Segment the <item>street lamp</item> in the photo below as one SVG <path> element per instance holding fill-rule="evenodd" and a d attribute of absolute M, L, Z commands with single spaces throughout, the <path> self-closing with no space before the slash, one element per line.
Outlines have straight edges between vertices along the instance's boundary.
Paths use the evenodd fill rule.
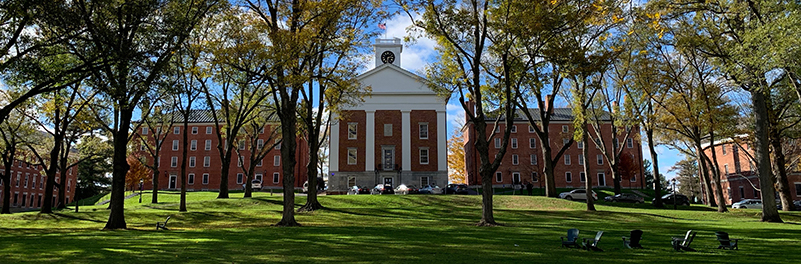
<path fill-rule="evenodd" d="M 672 179 L 671 180 L 672 188 L 673 198 L 672 196 L 673 202 L 674 211 L 676 208 L 677 210 L 676 199 L 677 199 L 676 194 L 676 179 L 674 178 Z"/>
<path fill-rule="evenodd" d="M 140 188 L 139 203 L 142 203 L 142 199 L 143 183 L 143 179 L 140 179 L 139 188 Z"/>

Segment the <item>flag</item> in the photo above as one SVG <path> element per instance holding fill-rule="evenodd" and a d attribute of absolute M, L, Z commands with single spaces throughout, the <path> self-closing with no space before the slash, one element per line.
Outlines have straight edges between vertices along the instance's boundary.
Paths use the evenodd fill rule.
<path fill-rule="evenodd" d="M 378 25 L 378 29 L 379 28 L 383 30 L 386 30 L 386 23 L 379 23 Z"/>

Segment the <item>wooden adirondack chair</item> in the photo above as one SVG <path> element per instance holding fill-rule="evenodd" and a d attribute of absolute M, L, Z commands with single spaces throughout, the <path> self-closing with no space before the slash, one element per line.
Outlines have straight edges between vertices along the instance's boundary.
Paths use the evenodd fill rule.
<path fill-rule="evenodd" d="M 562 243 L 562 247 L 566 247 L 570 248 L 571 247 L 575 248 L 579 248 L 580 245 L 578 244 L 579 234 L 579 230 L 577 229 L 569 229 L 567 232 L 567 237 L 561 237 Z"/>
<path fill-rule="evenodd" d="M 729 233 L 720 231 L 715 233 L 718 241 L 720 242 L 720 247 L 719 245 L 718 249 L 730 249 L 737 250 L 738 248 L 738 241 L 742 239 L 730 239 L 729 237 Z"/>
<path fill-rule="evenodd" d="M 678 251 L 684 250 L 687 251 L 697 251 L 691 248 L 690 249 L 690 245 L 697 233 L 698 232 L 693 232 L 692 230 L 688 230 L 684 238 L 676 237 L 672 237 L 672 244 L 675 250 Z"/>
<path fill-rule="evenodd" d="M 603 250 L 597 247 L 598 243 L 603 235 L 603 231 L 598 231 L 596 237 L 593 239 L 589 239 L 585 238 L 582 244 L 584 248 L 588 250 L 599 251 L 603 251 Z"/>
<path fill-rule="evenodd" d="M 633 230 L 630 232 L 630 236 L 628 240 L 627 241 L 627 237 L 622 237 L 623 241 L 625 247 L 630 249 L 635 248 L 641 249 L 643 248 L 640 244 L 641 238 L 642 240 L 643 231 L 639 230 Z"/>

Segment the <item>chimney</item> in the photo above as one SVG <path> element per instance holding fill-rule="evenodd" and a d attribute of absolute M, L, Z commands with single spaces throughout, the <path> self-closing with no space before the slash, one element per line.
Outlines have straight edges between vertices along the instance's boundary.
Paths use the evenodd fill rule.
<path fill-rule="evenodd" d="M 465 104 L 467 107 L 465 114 L 466 121 L 468 122 L 470 121 L 469 116 L 470 115 L 475 115 L 475 105 L 476 105 L 475 101 L 472 100 L 474 99 L 468 99 L 465 103 Z"/>
<path fill-rule="evenodd" d="M 553 114 L 553 108 L 551 104 L 551 102 L 553 99 L 553 95 L 551 94 L 547 95 L 544 103 L 544 107 L 546 111 L 550 114 Z"/>

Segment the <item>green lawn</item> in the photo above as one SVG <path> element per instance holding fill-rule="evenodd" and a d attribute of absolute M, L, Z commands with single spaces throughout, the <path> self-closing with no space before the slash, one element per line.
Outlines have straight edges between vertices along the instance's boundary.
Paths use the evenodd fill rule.
<path fill-rule="evenodd" d="M 104 206 L 81 206 L 78 214 L 72 209 L 49 215 L 41 215 L 35 212 L 0 215 L 0 263 L 35 262 L 79 263 L 250 263 L 279 262 L 418 263 L 698 263 L 791 263 L 797 260 L 801 238 L 801 212 L 782 213 L 785 224 L 761 223 L 758 210 L 736 210 L 722 215 L 702 206 L 682 207 L 678 210 L 652 210 L 649 205 L 598 205 L 598 212 L 586 212 L 582 203 L 540 197 L 520 196 L 495 196 L 495 217 L 504 227 L 478 227 L 474 225 L 480 218 L 480 196 L 430 195 L 322 196 L 320 200 L 327 210 L 295 216 L 304 227 L 290 228 L 270 226 L 280 220 L 281 197 L 258 192 L 253 199 L 241 199 L 241 193 L 234 193 L 232 199 L 218 200 L 213 192 L 189 192 L 188 213 L 177 213 L 178 193 L 162 191 L 159 204 L 149 204 L 150 196 L 146 192 L 141 205 L 136 197 L 126 201 L 126 219 L 130 230 L 116 231 L 101 231 L 109 215 Z M 582 237 L 589 237 L 599 230 L 606 231 L 599 245 L 605 252 L 595 252 L 560 248 L 560 238 L 570 228 L 580 228 Z M 698 235 L 692 246 L 699 252 L 674 252 L 670 245 L 670 237 L 682 235 L 689 229 L 698 230 Z M 728 231 L 733 238 L 743 238 L 739 251 L 718 250 L 713 231 Z M 633 229 L 643 229 L 645 250 L 623 249 L 621 237 Z M 155 223 L 171 215 L 168 231 L 155 231 Z M 305 197 L 297 197 L 298 206 L 305 201 Z"/>

